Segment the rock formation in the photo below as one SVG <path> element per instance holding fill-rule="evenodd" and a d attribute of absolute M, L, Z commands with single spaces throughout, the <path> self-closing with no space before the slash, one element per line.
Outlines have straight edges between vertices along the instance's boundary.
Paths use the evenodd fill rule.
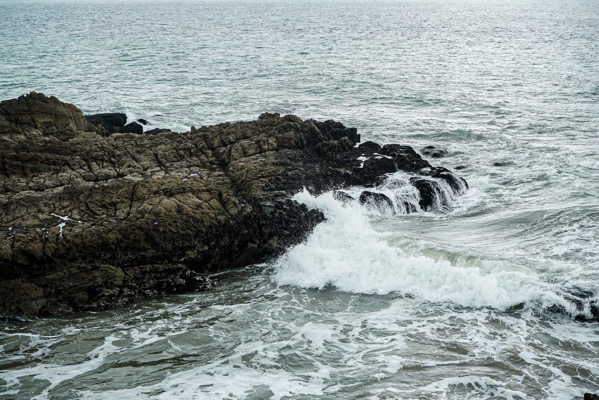
<path fill-rule="evenodd" d="M 42 94 L 33 93 L 0 104 L 0 315 L 31 317 L 66 314 L 77 311 L 102 309 L 161 294 L 207 290 L 213 284 L 205 275 L 229 268 L 240 267 L 277 254 L 303 239 L 325 216 L 290 199 L 291 195 L 305 188 L 315 193 L 357 185 L 374 188 L 385 180 L 385 174 L 401 170 L 410 173 L 421 195 L 421 209 L 426 210 L 438 203 L 435 182 L 444 181 L 457 194 L 465 190 L 465 181 L 443 168 L 434 168 L 410 147 L 368 142 L 356 147 L 360 138 L 355 130 L 333 121 L 320 122 L 268 113 L 251 122 L 226 123 L 182 133 L 168 132 L 146 135 L 113 132 L 95 118 L 85 118 L 78 108 Z"/>

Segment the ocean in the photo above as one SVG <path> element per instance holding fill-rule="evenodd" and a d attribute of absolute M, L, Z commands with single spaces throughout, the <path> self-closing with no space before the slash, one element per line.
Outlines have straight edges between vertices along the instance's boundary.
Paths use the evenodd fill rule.
<path fill-rule="evenodd" d="M 0 0 L 0 99 L 11 99 L 34 90 L 77 105 L 85 113 L 126 112 L 129 119 L 144 118 L 154 127 L 184 131 L 213 123 L 255 119 L 265 111 L 323 120 L 334 119 L 357 129 L 363 139 L 414 146 L 417 151 L 430 144 L 447 150 L 447 157 L 428 161 L 454 170 L 471 185 L 466 194 L 429 213 L 395 214 L 338 204 L 329 193 L 319 196 L 303 191 L 295 199 L 324 211 L 327 219 L 304 241 L 279 258 L 215 276 L 217 288 L 211 292 L 161 298 L 103 312 L 31 321 L 0 321 L 0 399 L 582 399 L 584 392 L 599 393 L 599 322 L 580 321 L 591 315 L 590 304 L 599 299 L 599 1 L 581 0 Z M 393 197 L 409 196 L 390 185 L 384 189 Z"/>

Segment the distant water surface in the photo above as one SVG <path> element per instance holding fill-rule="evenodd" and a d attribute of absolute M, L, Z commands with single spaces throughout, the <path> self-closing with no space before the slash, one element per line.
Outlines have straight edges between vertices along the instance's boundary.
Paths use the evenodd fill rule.
<path fill-rule="evenodd" d="M 599 2 L 578 0 L 472 0 L 192 1 L 0 0 L 0 99 L 13 98 L 35 90 L 75 104 L 86 113 L 126 111 L 130 119 L 145 117 L 153 126 L 185 131 L 191 126 L 254 119 L 264 111 L 295 114 L 303 118 L 334 119 L 357 128 L 363 139 L 422 147 L 435 144 L 448 150 L 448 157 L 430 163 L 455 169 L 471 184 L 467 195 L 454 199 L 451 208 L 425 213 L 391 215 L 338 204 L 329 194 L 317 198 L 304 191 L 296 199 L 325 211 L 327 218 L 306 241 L 276 260 L 218 276 L 218 288 L 211 293 L 170 297 L 100 313 L 91 313 L 66 319 L 0 323 L 0 398 L 35 399 L 431 399 L 581 399 L 584 392 L 599 392 L 599 322 L 576 322 L 575 315 L 589 315 L 589 304 L 599 298 Z M 585 310 L 566 299 L 573 294 L 584 298 Z M 409 191 L 388 188 L 390 196 L 407 196 Z"/>

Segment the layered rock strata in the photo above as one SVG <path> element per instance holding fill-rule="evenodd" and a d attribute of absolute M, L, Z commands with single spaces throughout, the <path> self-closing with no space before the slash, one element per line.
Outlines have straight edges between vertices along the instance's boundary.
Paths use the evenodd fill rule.
<path fill-rule="evenodd" d="M 443 168 L 434 168 L 410 147 L 397 145 L 383 146 L 370 142 L 357 146 L 360 138 L 355 130 L 333 121 L 321 122 L 268 113 L 251 122 L 226 123 L 181 133 L 167 132 L 150 135 L 108 132 L 106 125 L 84 117 L 77 107 L 37 93 L 0 103 L 0 315 L 32 317 L 64 314 L 85 310 L 98 310 L 161 294 L 208 290 L 213 284 L 205 275 L 230 268 L 240 267 L 278 254 L 303 239 L 325 216 L 294 201 L 290 197 L 304 187 L 315 193 L 356 185 L 374 187 L 384 181 L 386 174 L 401 170 L 411 173 L 412 184 L 421 192 L 420 207 L 425 211 L 435 204 L 434 179 L 443 180 L 458 194 L 465 189 L 465 181 Z"/>

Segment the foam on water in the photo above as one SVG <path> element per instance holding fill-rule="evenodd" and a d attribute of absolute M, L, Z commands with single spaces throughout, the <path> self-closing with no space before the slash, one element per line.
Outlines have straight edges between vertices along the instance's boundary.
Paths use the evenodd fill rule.
<path fill-rule="evenodd" d="M 567 293 L 583 292 L 589 301 L 598 300 L 599 258 L 599 206 L 597 200 L 597 56 L 599 10 L 597 2 L 549 1 L 539 7 L 535 2 L 427 1 L 167 1 L 0 0 L 0 13 L 7 21 L 0 25 L 0 100 L 37 90 L 74 104 L 87 113 L 127 111 L 129 122 L 140 117 L 150 121 L 148 126 L 186 131 L 190 126 L 253 119 L 265 111 L 298 114 L 301 118 L 334 119 L 357 129 L 364 140 L 446 148 L 449 154 L 437 164 L 455 170 L 471 184 L 468 193 L 459 197 L 441 190 L 444 200 L 432 212 L 404 215 L 406 201 L 419 211 L 417 192 L 400 173 L 379 190 L 393 201 L 393 210 L 339 204 L 328 195 L 315 197 L 303 192 L 297 199 L 325 211 L 328 219 L 305 242 L 274 263 L 218 276 L 215 290 L 195 296 L 173 297 L 80 318 L 13 323 L 0 320 L 0 398 L 145 398 L 210 399 L 319 398 L 572 399 L 599 390 L 598 323 L 578 323 L 567 315 L 539 311 L 556 304 L 576 315 Z M 360 189 L 348 193 L 358 198 Z"/>
<path fill-rule="evenodd" d="M 314 291 L 290 287 L 276 288 L 263 277 L 250 284 L 246 280 L 239 289 L 243 291 L 257 285 L 250 300 L 231 302 L 230 287 L 203 296 L 186 296 L 182 301 L 158 302 L 150 309 L 131 310 L 121 317 L 105 315 L 104 327 L 96 327 L 97 320 L 75 321 L 76 325 L 60 331 L 65 333 L 62 342 L 70 342 L 71 352 L 86 342 L 79 337 L 94 330 L 94 349 L 83 352 L 77 361 L 62 358 L 60 349 L 39 356 L 33 366 L 0 374 L 0 379 L 11 378 L 11 386 L 3 386 L 4 392 L 42 399 L 70 397 L 89 399 L 120 398 L 194 399 L 333 398 L 417 398 L 428 396 L 452 399 L 501 397 L 510 398 L 563 398 L 580 392 L 580 385 L 593 385 L 593 376 L 599 369 L 594 354 L 594 338 L 580 326 L 569 320 L 551 325 L 536 322 L 530 315 L 508 315 L 489 309 L 463 310 L 399 296 L 374 296 L 341 292 L 329 289 Z M 38 348 L 53 347 L 52 338 L 34 339 Z M 578 370 L 578 376 L 571 376 L 570 370 Z"/>
<path fill-rule="evenodd" d="M 41 400 L 48 399 L 51 391 L 63 382 L 73 379 L 78 376 L 94 370 L 101 366 L 104 362 L 105 357 L 115 352 L 117 348 L 113 343 L 116 339 L 116 335 L 110 335 L 104 339 L 104 343 L 91 351 L 85 355 L 85 361 L 77 364 L 76 368 L 69 364 L 64 365 L 56 364 L 48 364 L 36 365 L 28 368 L 5 371 L 0 374 L 0 378 L 6 382 L 7 393 L 15 394 L 19 393 L 18 389 L 21 385 L 20 378 L 26 377 L 35 381 L 39 382 L 40 387 L 45 387 L 40 393 L 30 398 L 33 400 Z M 50 342 L 40 339 L 31 341 L 33 346 L 40 346 L 40 351 L 49 352 L 52 345 L 63 340 Z M 22 334 L 16 334 L 17 338 Z"/>
<path fill-rule="evenodd" d="M 384 240 L 384 235 L 374 230 L 364 209 L 357 205 L 343 204 L 335 200 L 330 193 L 316 197 L 304 190 L 294 198 L 313 208 L 324 210 L 327 221 L 319 225 L 304 243 L 297 245 L 279 259 L 273 278 L 278 284 L 321 289 L 331 285 L 341 290 L 356 293 L 386 294 L 392 292 L 415 296 L 433 302 L 450 302 L 467 307 L 491 307 L 503 310 L 521 304 L 538 304 L 548 306 L 559 303 L 574 312 L 575 308 L 552 290 L 551 286 L 539 280 L 539 276 L 523 266 L 510 265 L 500 260 L 479 260 L 474 267 L 471 263 L 453 263 L 446 259 L 432 258 L 426 255 L 408 254 L 399 247 L 394 247 Z"/>

